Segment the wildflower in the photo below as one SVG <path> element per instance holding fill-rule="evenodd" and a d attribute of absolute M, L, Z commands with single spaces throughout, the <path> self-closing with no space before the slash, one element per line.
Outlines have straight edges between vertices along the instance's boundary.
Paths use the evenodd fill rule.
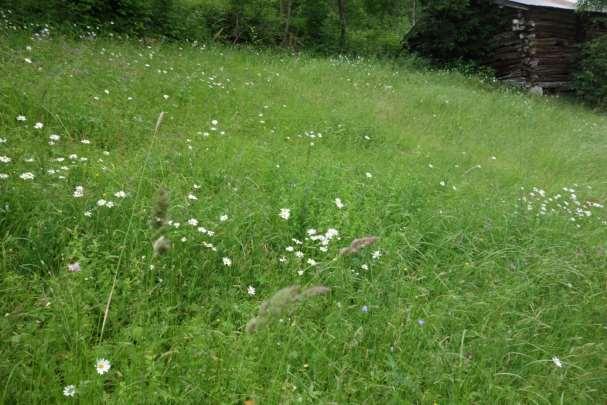
<path fill-rule="evenodd" d="M 122 191 L 119 191 L 113 194 L 117 198 L 126 198 L 127 195 L 126 192 L 125 192 L 121 190 Z"/>
<path fill-rule="evenodd" d="M 74 397 L 76 393 L 76 387 L 73 385 L 68 385 L 64 387 L 63 391 L 63 395 L 67 397 Z"/>
<path fill-rule="evenodd" d="M 109 208 L 111 208 L 115 206 L 115 203 L 111 201 L 107 201 L 106 203 L 106 207 Z"/>
<path fill-rule="evenodd" d="M 369 266 L 366 264 L 362 264 L 361 267 L 363 270 L 369 270 Z"/>
<path fill-rule="evenodd" d="M 9 178 L 9 175 L 4 173 L 0 173 L 0 179 L 4 180 Z"/>
<path fill-rule="evenodd" d="M 10 158 L 6 156 L 0 156 L 0 162 L 5 163 L 9 163 L 11 162 L 11 158 Z"/>
<path fill-rule="evenodd" d="M 227 257 L 223 257 L 222 261 L 224 265 L 224 266 L 229 267 L 232 265 L 232 261 L 231 259 Z"/>
<path fill-rule="evenodd" d="M 68 266 L 68 271 L 73 273 L 82 271 L 81 270 L 81 268 L 79 262 L 75 262 L 73 263 L 69 263 Z"/>
<path fill-rule="evenodd" d="M 44 124 L 40 122 L 37 122 L 34 126 L 35 129 L 42 129 L 44 126 Z"/>
<path fill-rule="evenodd" d="M 74 192 L 73 191 L 73 195 L 75 198 L 79 198 L 83 197 L 84 193 L 84 189 L 83 186 L 76 186 Z"/>
<path fill-rule="evenodd" d="M 213 126 L 217 126 L 218 125 L 218 121 L 214 119 L 211 121 L 211 123 Z"/>
<path fill-rule="evenodd" d="M 25 116 L 21 115 L 18 115 L 16 118 L 17 121 L 24 122 L 27 120 Z"/>
<path fill-rule="evenodd" d="M 368 313 L 369 309 L 367 305 L 364 305 L 361 309 L 362 312 L 364 313 Z"/>
<path fill-rule="evenodd" d="M 50 140 L 53 141 L 58 141 L 60 140 L 60 136 L 56 134 L 51 134 L 49 137 Z"/>
<path fill-rule="evenodd" d="M 84 212 L 84 216 L 87 217 L 92 217 L 92 212 L 87 210 L 87 211 Z"/>
<path fill-rule="evenodd" d="M 307 234 L 311 236 L 315 235 L 317 232 L 317 230 L 312 228 L 307 230 Z"/>
<path fill-rule="evenodd" d="M 24 172 L 26 173 L 22 173 L 19 177 L 24 180 L 33 180 L 35 177 L 33 173 L 29 172 Z"/>
<path fill-rule="evenodd" d="M 335 201 L 335 203 L 338 209 L 341 209 L 345 207 L 345 206 L 340 198 L 336 198 Z"/>
<path fill-rule="evenodd" d="M 290 217 L 290 209 L 286 208 L 281 208 L 279 215 L 279 216 L 285 220 L 288 220 Z"/>
<path fill-rule="evenodd" d="M 294 252 L 294 247 L 292 246 L 288 246 L 284 249 L 288 252 Z"/>
<path fill-rule="evenodd" d="M 372 178 L 373 176 L 370 172 L 366 172 L 365 174 L 367 178 Z"/>
<path fill-rule="evenodd" d="M 552 357 L 552 361 L 555 365 L 556 367 L 561 368 L 563 366 L 561 361 L 557 356 L 553 356 L 555 357 Z"/>
<path fill-rule="evenodd" d="M 192 218 L 188 220 L 187 223 L 192 226 L 198 226 L 198 220 L 194 218 Z"/>
<path fill-rule="evenodd" d="M 198 199 L 194 194 L 190 193 L 189 193 L 187 197 L 190 200 L 198 200 Z"/>
<path fill-rule="evenodd" d="M 106 206 L 107 202 L 105 199 L 99 199 L 96 203 L 96 205 L 100 207 L 105 206 Z"/>
<path fill-rule="evenodd" d="M 304 257 L 304 253 L 300 251 L 295 251 L 294 255 L 298 258 L 302 258 Z"/>
<path fill-rule="evenodd" d="M 90 140 L 86 139 L 82 139 L 80 142 L 83 144 L 90 144 L 91 142 Z"/>
<path fill-rule="evenodd" d="M 167 100 L 169 99 L 169 95 L 165 95 L 167 94 L 163 95 L 163 97 L 166 101 Z"/>
<path fill-rule="evenodd" d="M 33 61 L 29 58 L 24 58 L 24 61 L 29 64 L 33 63 L 31 62 Z"/>
<path fill-rule="evenodd" d="M 286 256 L 281 256 L 279 259 L 279 261 L 280 263 L 284 263 L 288 262 L 288 258 L 287 260 Z"/>
<path fill-rule="evenodd" d="M 221 221 L 219 222 L 224 222 L 228 220 L 228 215 L 224 214 L 222 215 L 221 215 L 219 219 Z"/>
<path fill-rule="evenodd" d="M 423 327 L 425 325 L 426 321 L 422 319 L 418 319 L 417 322 L 420 327 Z"/>
<path fill-rule="evenodd" d="M 5 138 L 0 138 L 0 144 L 6 143 L 7 141 L 7 139 Z"/>
<path fill-rule="evenodd" d="M 314 259 L 310 258 L 307 261 L 307 263 L 311 266 L 316 266 L 318 264 Z"/>
<path fill-rule="evenodd" d="M 442 187 L 445 187 L 446 185 L 445 181 L 441 181 L 440 184 Z"/>
<path fill-rule="evenodd" d="M 102 375 L 106 373 L 110 370 L 111 366 L 110 362 L 106 359 L 102 358 L 96 361 L 96 363 L 95 367 L 98 374 Z"/>
<path fill-rule="evenodd" d="M 377 259 L 379 259 L 382 255 L 380 251 L 379 250 L 372 252 L 372 258 L 376 260 Z"/>
<path fill-rule="evenodd" d="M 256 294 L 256 290 L 253 286 L 249 286 L 247 289 L 247 293 L 251 296 L 254 296 Z"/>

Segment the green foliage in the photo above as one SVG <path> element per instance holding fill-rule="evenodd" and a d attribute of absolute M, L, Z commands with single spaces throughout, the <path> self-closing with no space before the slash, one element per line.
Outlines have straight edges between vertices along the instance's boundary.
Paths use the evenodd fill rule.
<path fill-rule="evenodd" d="M 242 43 L 275 46 L 281 45 L 296 49 L 307 49 L 328 52 L 344 51 L 371 54 L 398 53 L 400 39 L 407 25 L 407 10 L 408 0 L 384 0 L 377 2 L 366 0 L 346 0 L 346 47 L 340 44 L 340 21 L 335 1 L 319 0 L 49 0 L 44 2 L 37 0 L 0 0 L 0 9 L 13 10 L 12 18 L 25 22 L 46 23 L 56 24 L 63 28 L 88 31 L 93 27 L 102 26 L 104 30 L 143 36 L 159 36 L 176 40 L 218 40 L 230 43 Z"/>
<path fill-rule="evenodd" d="M 579 68 L 574 80 L 574 89 L 579 96 L 593 104 L 607 109 L 607 34 L 600 37 L 584 44 Z"/>
<path fill-rule="evenodd" d="M 489 50 L 487 46 L 488 40 L 503 27 L 507 20 L 501 17 L 499 10 L 492 2 L 464 0 L 436 0 L 424 2 L 420 19 L 406 38 L 406 43 L 412 51 L 439 64 L 447 64 L 459 60 L 480 62 Z"/>

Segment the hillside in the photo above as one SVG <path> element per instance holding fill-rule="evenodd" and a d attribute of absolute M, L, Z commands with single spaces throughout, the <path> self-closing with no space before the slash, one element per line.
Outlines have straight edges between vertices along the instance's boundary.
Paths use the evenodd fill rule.
<path fill-rule="evenodd" d="M 71 40 L 50 34 L 33 36 L 5 32 L 0 43 L 0 309 L 2 403 L 63 402 L 65 386 L 73 385 L 81 403 L 144 403 L 148 402 L 239 403 L 249 398 L 259 403 L 600 403 L 607 391 L 606 335 L 607 195 L 607 118 L 555 98 L 535 98 L 455 73 L 419 71 L 409 64 L 341 58 L 326 59 L 242 48 L 147 43 L 106 38 Z M 276 291 L 292 285 L 330 287 L 331 293 L 311 298 L 278 316 L 255 333 L 246 333 L 245 326 Z M 161 232 L 173 245 L 164 255 L 154 255 L 152 244 L 160 235 L 149 224 L 161 189 L 167 190 L 170 224 Z M 381 238 L 373 245 L 349 257 L 338 253 L 355 239 L 370 235 Z M 100 375 L 95 369 L 97 359 L 108 359 L 112 368 Z M 110 293 L 111 299 L 106 326 L 102 327 Z"/>

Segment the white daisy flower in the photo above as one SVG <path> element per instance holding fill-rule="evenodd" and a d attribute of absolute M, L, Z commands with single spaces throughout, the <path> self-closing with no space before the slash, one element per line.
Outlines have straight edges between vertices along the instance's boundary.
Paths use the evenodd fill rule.
<path fill-rule="evenodd" d="M 22 122 L 24 122 L 28 119 L 25 116 L 21 115 L 20 115 L 16 117 L 16 120 Z"/>
<path fill-rule="evenodd" d="M 115 197 L 118 198 L 126 198 L 127 195 L 125 191 L 121 190 L 115 193 L 114 194 Z"/>
<path fill-rule="evenodd" d="M 198 226 L 198 220 L 194 218 L 192 218 L 188 220 L 187 223 L 192 226 Z"/>
<path fill-rule="evenodd" d="M 254 296 L 256 294 L 256 290 L 253 286 L 249 286 L 247 289 L 247 293 L 251 296 Z"/>
<path fill-rule="evenodd" d="M 45 125 L 41 122 L 37 122 L 34 126 L 35 129 L 42 129 L 44 126 Z"/>
<path fill-rule="evenodd" d="M 198 200 L 198 199 L 194 194 L 190 193 L 189 193 L 187 197 L 190 200 Z"/>
<path fill-rule="evenodd" d="M 24 180 L 32 180 L 36 177 L 35 176 L 33 173 L 29 172 L 24 172 L 26 173 L 22 173 L 19 177 Z"/>
<path fill-rule="evenodd" d="M 224 222 L 228 220 L 229 219 L 228 215 L 224 214 L 222 215 L 221 215 L 219 219 L 221 221 L 219 222 Z"/>
<path fill-rule="evenodd" d="M 76 186 L 74 192 L 73 191 L 73 196 L 76 198 L 80 198 L 84 196 L 84 190 L 83 186 Z"/>
<path fill-rule="evenodd" d="M 286 208 L 281 208 L 279 214 L 279 215 L 282 219 L 287 220 L 290 218 L 290 209 Z"/>
<path fill-rule="evenodd" d="M 96 203 L 96 205 L 100 207 L 105 206 L 106 206 L 107 202 L 105 199 L 99 199 Z"/>
<path fill-rule="evenodd" d="M 111 366 L 110 362 L 106 359 L 102 358 L 96 361 L 96 365 L 95 366 L 97 373 L 101 375 L 105 374 L 110 370 Z"/>
<path fill-rule="evenodd" d="M 335 203 L 338 209 L 341 209 L 345 207 L 345 206 L 340 198 L 336 198 L 335 201 Z"/>
<path fill-rule="evenodd" d="M 379 250 L 372 252 L 372 258 L 375 259 L 379 259 L 382 255 L 382 254 Z"/>
<path fill-rule="evenodd" d="M 230 267 L 232 265 L 232 261 L 231 259 L 227 257 L 223 257 L 222 261 L 225 266 Z"/>
<path fill-rule="evenodd" d="M 552 357 L 552 361 L 555 365 L 556 367 L 561 368 L 563 366 L 561 361 L 557 356 L 553 356 L 555 357 Z"/>
<path fill-rule="evenodd" d="M 6 156 L 0 156 L 0 162 L 5 163 L 10 163 L 12 159 L 10 157 Z"/>
<path fill-rule="evenodd" d="M 64 387 L 63 391 L 63 395 L 67 397 L 74 397 L 76 393 L 76 387 L 73 385 L 68 385 Z"/>

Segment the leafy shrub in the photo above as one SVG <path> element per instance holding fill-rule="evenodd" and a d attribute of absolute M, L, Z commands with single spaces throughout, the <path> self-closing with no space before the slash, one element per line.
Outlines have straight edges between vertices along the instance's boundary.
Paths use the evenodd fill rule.
<path fill-rule="evenodd" d="M 607 34 L 588 42 L 582 47 L 582 55 L 578 71 L 575 77 L 574 86 L 576 93 L 584 99 L 603 108 L 607 108 Z"/>

